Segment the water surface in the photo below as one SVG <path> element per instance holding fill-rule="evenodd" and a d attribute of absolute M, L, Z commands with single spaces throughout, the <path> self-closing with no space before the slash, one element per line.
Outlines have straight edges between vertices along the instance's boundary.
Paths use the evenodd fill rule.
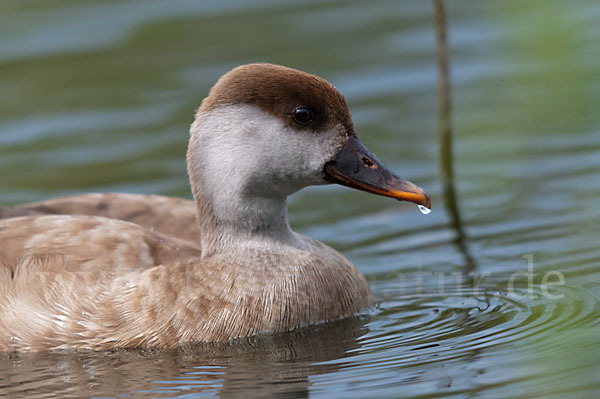
<path fill-rule="evenodd" d="M 332 81 L 348 100 L 359 136 L 389 167 L 433 193 L 434 211 L 425 217 L 414 206 L 335 186 L 306 189 L 290 198 L 290 220 L 295 229 L 325 242 L 348 256 L 367 277 L 378 307 L 366 316 L 277 336 L 244 340 L 227 345 L 188 345 L 176 351 L 127 351 L 92 353 L 0 354 L 0 397 L 185 397 L 440 398 L 594 398 L 600 394 L 599 304 L 600 296 L 600 89 L 599 6 L 592 0 L 572 4 L 558 1 L 449 2 L 455 145 L 456 188 L 473 266 L 467 265 L 443 205 L 438 169 L 435 82 L 435 51 L 430 2 L 304 1 L 108 1 L 37 1 L 0 3 L 0 204 L 13 204 L 90 191 L 118 191 L 190 197 L 184 162 L 188 128 L 195 108 L 218 77 L 233 66 L 252 61 L 272 61 L 315 73 Z"/>

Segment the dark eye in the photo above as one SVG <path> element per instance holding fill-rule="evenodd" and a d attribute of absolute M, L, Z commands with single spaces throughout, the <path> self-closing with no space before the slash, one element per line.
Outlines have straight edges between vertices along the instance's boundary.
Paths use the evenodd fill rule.
<path fill-rule="evenodd" d="M 299 107 L 295 109 L 296 110 L 292 113 L 292 117 L 295 122 L 299 124 L 304 125 L 308 124 L 312 122 L 313 116 L 312 112 L 309 108 L 305 107 Z"/>

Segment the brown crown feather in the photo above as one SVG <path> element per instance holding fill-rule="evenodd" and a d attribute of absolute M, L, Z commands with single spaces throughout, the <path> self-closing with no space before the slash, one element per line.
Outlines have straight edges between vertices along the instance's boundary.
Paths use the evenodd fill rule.
<path fill-rule="evenodd" d="M 336 88 L 324 79 L 308 73 L 278 65 L 266 63 L 255 63 L 240 66 L 223 75 L 210 91 L 209 95 L 203 102 L 198 111 L 201 113 L 210 111 L 222 105 L 237 104 L 251 104 L 283 120 L 290 126 L 318 131 L 323 131 L 329 126 L 342 125 L 348 134 L 355 135 L 350 113 L 344 97 Z M 295 123 L 291 116 L 294 110 L 302 106 L 308 107 L 313 113 L 313 122 L 304 126 Z"/>

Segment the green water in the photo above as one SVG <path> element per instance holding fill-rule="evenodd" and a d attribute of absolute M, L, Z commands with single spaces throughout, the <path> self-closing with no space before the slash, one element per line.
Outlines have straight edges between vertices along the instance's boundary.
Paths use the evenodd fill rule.
<path fill-rule="evenodd" d="M 3 0 L 0 4 L 0 204 L 7 205 L 90 191 L 121 191 L 190 197 L 184 162 L 188 130 L 194 111 L 217 78 L 233 66 L 254 61 L 271 61 L 315 73 L 331 81 L 347 97 L 359 137 L 390 167 L 432 193 L 434 212 L 424 217 L 415 206 L 335 186 L 306 189 L 290 198 L 290 219 L 294 228 L 327 243 L 347 255 L 367 277 L 379 307 L 368 316 L 285 335 L 222 345 L 185 347 L 173 352 L 53 353 L 0 355 L 0 397 L 203 397 L 420 398 L 597 398 L 600 394 L 600 222 L 600 23 L 600 6 L 594 1 L 563 2 L 555 1 L 449 2 L 456 185 L 472 266 L 466 264 L 441 196 L 436 128 L 435 51 L 430 1 L 195 1 Z"/>

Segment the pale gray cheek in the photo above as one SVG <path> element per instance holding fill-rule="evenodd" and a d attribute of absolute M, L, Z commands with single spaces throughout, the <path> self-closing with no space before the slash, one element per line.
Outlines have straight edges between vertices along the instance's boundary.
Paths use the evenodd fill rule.
<path fill-rule="evenodd" d="M 250 183 L 255 184 L 259 182 L 284 185 L 287 181 L 290 185 L 289 190 L 295 191 L 303 186 L 325 184 L 323 170 L 325 163 L 332 159 L 340 146 L 341 137 L 333 127 L 330 131 L 316 133 L 293 129 L 282 121 L 253 106 L 246 105 L 225 106 L 200 117 L 197 123 L 192 126 L 192 135 L 199 135 L 198 145 L 193 149 L 200 160 L 197 164 L 196 171 L 209 184 L 223 184 L 222 180 L 227 178 L 229 183 L 240 187 Z M 285 191 L 286 187 L 280 187 Z"/>

